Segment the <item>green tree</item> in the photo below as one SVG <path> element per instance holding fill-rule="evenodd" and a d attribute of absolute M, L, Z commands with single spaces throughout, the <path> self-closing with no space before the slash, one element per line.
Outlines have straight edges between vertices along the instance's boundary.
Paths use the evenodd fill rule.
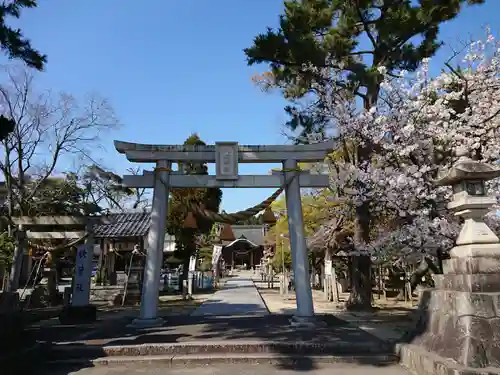
<path fill-rule="evenodd" d="M 33 197 L 27 204 L 26 210 L 31 216 L 46 215 L 77 215 L 88 214 L 97 212 L 101 209 L 95 206 L 91 208 L 86 206 L 83 201 L 84 191 L 77 183 L 75 179 L 62 177 L 50 177 L 41 182 L 36 193 Z M 31 184 L 36 185 L 38 181 L 34 180 Z"/>
<path fill-rule="evenodd" d="M 7 25 L 7 20 L 9 17 L 19 19 L 22 11 L 25 8 L 37 8 L 37 0 L 12 0 L 8 1 L 3 1 L 0 5 L 0 37 L 1 49 L 12 59 L 20 59 L 26 63 L 30 67 L 42 71 L 47 60 L 46 56 L 42 54 L 31 46 L 30 41 L 23 36 L 21 30 L 12 28 Z"/>
<path fill-rule="evenodd" d="M 290 0 L 284 2 L 285 12 L 280 17 L 280 27 L 276 30 L 269 29 L 256 37 L 252 46 L 244 50 L 249 65 L 267 63 L 271 69 L 272 77 L 275 85 L 284 89 L 285 97 L 291 99 L 302 98 L 309 93 L 314 92 L 313 83 L 325 84 L 325 79 L 345 92 L 336 99 L 344 100 L 351 95 L 356 95 L 362 99 L 364 107 L 368 109 L 376 104 L 380 89 L 381 77 L 376 68 L 383 66 L 390 72 L 401 70 L 414 71 L 424 58 L 432 57 L 442 44 L 438 39 L 440 23 L 454 19 L 460 12 L 464 4 L 482 4 L 485 0 L 443 0 L 438 2 L 425 0 L 414 1 L 408 0 L 357 0 L 353 1 L 337 0 Z M 293 129 L 304 126 L 306 132 L 318 131 L 317 126 L 324 124 L 319 118 L 311 119 L 296 108 L 288 107 L 287 112 L 292 115 L 292 120 L 289 124 Z M 318 75 L 308 69 L 304 69 L 304 65 L 330 69 L 332 73 L 329 77 Z M 362 43 L 363 38 L 369 42 Z M 367 44 L 366 48 L 360 44 Z"/>
<path fill-rule="evenodd" d="M 125 210 L 125 205 L 130 199 L 134 199 L 133 207 L 137 208 L 137 199 L 141 198 L 136 194 L 136 190 L 123 185 L 123 180 L 121 176 L 111 171 L 94 164 L 85 167 L 84 171 L 79 176 L 75 176 L 82 187 L 84 194 L 84 201 L 90 205 L 112 209 Z"/>
<path fill-rule="evenodd" d="M 278 273 L 282 272 L 283 264 L 286 270 L 292 270 L 292 262 L 291 251 L 288 239 L 283 239 L 283 241 L 279 243 L 277 248 L 272 259 L 272 265 L 274 272 Z"/>
<path fill-rule="evenodd" d="M 19 29 L 13 29 L 6 24 L 7 17 L 19 18 L 22 8 L 35 8 L 37 4 L 35 0 L 14 0 L 16 1 L 3 2 L 0 6 L 0 39 L 1 49 L 6 52 L 10 59 L 20 59 L 26 63 L 29 67 L 42 71 L 46 62 L 46 56 L 42 54 L 31 46 L 30 41 L 24 37 Z M 0 141 L 3 141 L 9 133 L 13 131 L 15 127 L 15 122 L 5 117 L 4 115 L 0 115 Z"/>
<path fill-rule="evenodd" d="M 172 189 L 169 202 L 169 206 L 167 232 L 175 236 L 176 242 L 176 250 L 175 257 L 182 260 L 185 271 L 188 269 L 189 261 L 190 256 L 196 253 L 197 249 L 197 242 L 201 235 L 206 235 L 211 233 L 214 223 L 199 216 L 195 217 L 198 229 L 184 228 L 184 221 L 188 213 L 189 203 L 199 204 L 203 204 L 206 209 L 211 211 L 218 212 L 222 197 L 222 191 L 218 188 L 178 188 Z M 179 165 L 179 169 L 184 171 L 187 174 L 208 174 L 208 168 L 206 163 L 186 163 Z M 192 134 L 184 143 L 184 145 L 206 145 L 197 134 Z M 184 271 L 183 278 L 187 278 L 187 272 Z"/>
<path fill-rule="evenodd" d="M 267 63 L 272 71 L 266 75 L 266 81 L 270 86 L 282 89 L 284 97 L 296 102 L 306 98 L 308 106 L 288 106 L 284 109 L 290 116 L 287 126 L 293 131 L 300 131 L 297 141 L 302 142 L 312 134 L 322 137 L 327 135 L 327 127 L 336 121 L 324 109 L 330 106 L 319 93 L 328 91 L 328 101 L 347 103 L 352 107 L 359 97 L 366 111 L 378 103 L 382 78 L 377 68 L 384 67 L 391 75 L 401 70 L 414 71 L 424 58 L 432 57 L 442 44 L 438 38 L 440 23 L 456 18 L 464 5 L 482 4 L 485 0 L 447 0 L 437 1 L 386 0 L 382 1 L 370 0 L 290 0 L 284 2 L 285 10 L 277 30 L 269 29 L 255 38 L 252 46 L 244 50 L 249 65 Z M 349 301 L 351 307 L 363 308 L 371 307 L 371 264 L 369 255 L 351 258 L 353 274 L 358 277 L 353 279 L 352 291 Z M 370 238 L 371 214 L 368 201 L 356 208 L 355 243 L 368 243 Z M 354 143 L 355 161 L 360 164 L 370 160 L 374 145 L 366 136 L 360 135 L 359 145 Z"/>
<path fill-rule="evenodd" d="M 0 269 L 8 270 L 10 268 L 15 245 L 15 240 L 9 236 L 7 232 L 2 232 L 0 235 Z M 1 280 L 0 283 L 1 285 Z"/>

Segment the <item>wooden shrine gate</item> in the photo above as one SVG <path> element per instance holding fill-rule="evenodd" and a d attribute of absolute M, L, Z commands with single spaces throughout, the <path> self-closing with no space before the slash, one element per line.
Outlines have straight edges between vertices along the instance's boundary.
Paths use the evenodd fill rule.
<path fill-rule="evenodd" d="M 163 320 L 157 316 L 158 293 L 160 278 L 161 262 L 167 218 L 169 189 L 174 188 L 285 188 L 286 200 L 294 276 L 296 289 L 297 313 L 293 321 L 298 324 L 312 324 L 314 316 L 312 294 L 309 277 L 308 260 L 301 202 L 300 187 L 328 187 L 330 176 L 311 174 L 298 168 L 298 162 L 316 162 L 323 161 L 328 153 L 334 150 L 335 142 L 329 142 L 306 145 L 239 146 L 237 142 L 218 142 L 214 145 L 149 145 L 115 141 L 115 147 L 118 152 L 125 154 L 128 160 L 133 162 L 156 163 L 155 172 L 144 172 L 143 176 L 129 175 L 124 176 L 124 185 L 134 188 L 154 188 L 151 225 L 148 237 L 148 247 L 144 277 L 140 316 L 133 324 L 137 326 L 151 326 L 162 324 Z M 172 171 L 172 162 L 181 162 L 216 163 L 216 175 L 187 175 L 181 171 Z M 238 175 L 238 163 L 282 163 L 284 169 L 269 175 Z"/>

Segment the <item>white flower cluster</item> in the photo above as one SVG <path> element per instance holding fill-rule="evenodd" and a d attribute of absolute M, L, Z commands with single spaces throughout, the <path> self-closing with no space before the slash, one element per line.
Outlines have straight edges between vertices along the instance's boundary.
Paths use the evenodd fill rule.
<path fill-rule="evenodd" d="M 472 158 L 489 163 L 498 163 L 500 156 L 500 45 L 492 35 L 488 35 L 485 42 L 472 43 L 460 70 L 449 67 L 449 71 L 429 79 L 428 68 L 429 60 L 424 61 L 419 71 L 411 77 L 403 70 L 398 77 L 388 76 L 386 67 L 381 67 L 377 70 L 384 78 L 378 104 L 369 110 L 358 113 L 353 112 L 353 102 L 341 102 L 333 96 L 340 92 L 333 86 L 316 88 L 322 102 L 326 104 L 322 114 L 330 117 L 341 139 L 356 145 L 369 147 L 369 158 L 362 160 L 351 158 L 332 161 L 331 178 L 333 190 L 346 197 L 354 207 L 369 201 L 372 213 L 392 212 L 397 214 L 404 224 L 391 233 L 381 231 L 379 238 L 365 248 L 375 256 L 386 257 L 411 253 L 416 251 L 434 253 L 438 248 L 445 251 L 452 247 L 460 226 L 445 208 L 451 196 L 451 188 L 435 186 L 439 171 L 450 167 L 456 158 L 452 152 L 460 147 L 470 150 Z M 488 185 L 489 195 L 500 197 L 499 181 L 491 181 Z M 492 214 L 488 219 L 494 230 L 500 229 L 498 217 Z M 322 74 L 332 76 L 331 70 Z"/>

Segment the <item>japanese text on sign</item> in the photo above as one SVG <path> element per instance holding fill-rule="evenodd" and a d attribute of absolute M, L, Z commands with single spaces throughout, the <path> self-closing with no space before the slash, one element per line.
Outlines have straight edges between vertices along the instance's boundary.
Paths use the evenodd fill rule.
<path fill-rule="evenodd" d="M 216 144 L 216 175 L 217 179 L 228 180 L 238 180 L 238 144 L 235 142 L 221 142 Z"/>
<path fill-rule="evenodd" d="M 85 259 L 87 256 L 87 251 L 86 247 L 83 247 L 78 250 L 78 257 L 81 259 Z"/>
<path fill-rule="evenodd" d="M 86 268 L 82 265 L 80 265 L 79 267 L 78 265 L 77 273 L 78 271 L 78 276 L 81 276 L 79 277 L 83 276 L 85 269 Z"/>
<path fill-rule="evenodd" d="M 232 169 L 232 159 L 233 155 L 232 151 L 226 151 L 223 156 L 222 161 L 223 162 L 222 169 L 222 173 L 225 174 L 231 174 L 233 173 Z"/>

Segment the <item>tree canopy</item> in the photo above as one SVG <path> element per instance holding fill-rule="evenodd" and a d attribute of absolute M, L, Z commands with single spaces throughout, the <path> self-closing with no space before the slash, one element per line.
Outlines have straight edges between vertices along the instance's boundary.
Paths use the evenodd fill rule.
<path fill-rule="evenodd" d="M 1 49 L 6 52 L 9 58 L 22 60 L 29 67 L 41 71 L 44 67 L 48 58 L 32 47 L 30 41 L 23 36 L 21 30 L 12 28 L 7 25 L 7 18 L 12 17 L 18 19 L 23 8 L 34 8 L 38 6 L 36 0 L 14 0 L 7 2 L 5 1 L 0 4 L 0 41 Z M 15 127 L 15 120 L 6 117 L 2 114 L 0 117 L 0 141 L 3 141 L 9 133 L 13 131 Z"/>
<path fill-rule="evenodd" d="M 37 8 L 37 0 L 11 0 L 9 1 L 3 1 L 0 5 L 0 37 L 1 49 L 12 59 L 19 59 L 23 61 L 31 68 L 32 68 L 42 71 L 48 58 L 43 54 L 31 46 L 30 40 L 24 37 L 20 29 L 15 29 L 7 25 L 7 21 L 9 17 L 19 19 L 23 9 Z"/>
<path fill-rule="evenodd" d="M 368 109 L 376 103 L 382 78 L 377 69 L 382 65 L 390 73 L 403 70 L 414 71 L 425 58 L 432 57 L 441 45 L 438 37 L 440 24 L 455 18 L 465 4 L 482 4 L 485 0 L 455 0 L 433 1 L 387 0 L 383 1 L 365 0 L 350 1 L 340 0 L 292 0 L 284 2 L 284 12 L 280 17 L 279 27 L 275 30 L 268 28 L 266 32 L 256 36 L 252 46 L 244 50 L 249 65 L 264 63 L 269 65 L 271 75 L 267 75 L 272 86 L 281 88 L 285 97 L 292 100 L 306 97 L 309 93 L 316 94 L 319 86 L 330 85 L 332 100 L 342 101 L 351 100 L 356 96 L 362 99 L 364 108 Z M 288 106 L 284 109 L 292 117 L 287 125 L 293 130 L 301 129 L 307 134 L 324 131 L 324 125 L 332 119 L 318 111 L 313 114 L 296 106 Z M 325 102 L 314 100 L 311 105 L 317 108 L 324 108 Z"/>

